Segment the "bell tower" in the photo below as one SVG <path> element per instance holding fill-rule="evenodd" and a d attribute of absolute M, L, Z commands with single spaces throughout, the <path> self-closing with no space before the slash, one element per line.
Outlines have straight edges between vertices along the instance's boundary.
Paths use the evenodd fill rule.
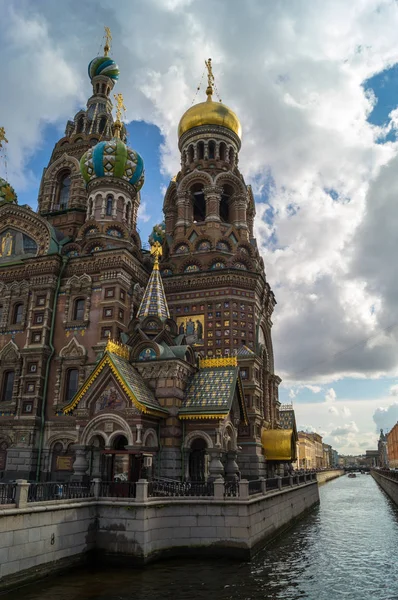
<path fill-rule="evenodd" d="M 239 445 L 244 449 L 239 459 L 242 471 L 254 476 L 265 472 L 265 459 L 261 444 L 262 429 L 279 427 L 278 400 L 278 387 L 280 380 L 274 373 L 271 333 L 271 317 L 275 303 L 274 296 L 266 279 L 263 261 L 258 251 L 254 230 L 255 205 L 251 187 L 247 185 L 239 168 L 239 153 L 241 146 L 242 128 L 236 113 L 213 96 L 217 93 L 211 59 L 205 61 L 207 73 L 206 100 L 190 107 L 181 118 L 178 129 L 181 169 L 169 185 L 164 199 L 165 239 L 160 267 L 170 312 L 181 332 L 188 333 L 188 338 L 198 355 L 219 358 L 235 355 L 238 359 L 250 423 L 239 430 Z"/>

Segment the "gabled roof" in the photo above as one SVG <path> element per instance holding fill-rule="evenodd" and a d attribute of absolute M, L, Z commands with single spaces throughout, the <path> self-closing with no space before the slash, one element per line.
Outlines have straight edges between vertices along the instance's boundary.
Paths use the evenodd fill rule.
<path fill-rule="evenodd" d="M 83 385 L 68 405 L 63 408 L 63 413 L 67 414 L 73 411 L 101 373 L 104 368 L 108 366 L 117 380 L 121 387 L 135 407 L 142 412 L 164 417 L 168 414 L 168 410 L 160 406 L 152 392 L 146 385 L 140 374 L 129 362 L 129 348 L 111 341 L 108 342 L 104 355 L 98 363 Z"/>
<path fill-rule="evenodd" d="M 254 352 L 247 346 L 245 345 L 241 345 L 237 351 L 237 356 L 242 357 L 251 357 L 256 356 Z"/>
<path fill-rule="evenodd" d="M 242 386 L 236 356 L 227 358 L 205 359 L 200 362 L 200 370 L 194 374 L 188 386 L 183 404 L 179 412 L 179 418 L 184 419 L 221 419 L 226 417 L 231 410 L 236 391 L 238 395 L 242 421 L 247 422 L 247 415 Z"/>

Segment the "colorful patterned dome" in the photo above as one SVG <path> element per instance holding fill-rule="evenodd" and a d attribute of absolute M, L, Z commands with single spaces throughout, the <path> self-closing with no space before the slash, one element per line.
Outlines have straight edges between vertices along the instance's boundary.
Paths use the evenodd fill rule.
<path fill-rule="evenodd" d="M 114 60 L 107 56 L 94 58 L 89 64 L 88 69 L 88 73 L 91 80 L 98 75 L 104 75 L 110 78 L 115 81 L 119 79 L 119 69 L 117 65 Z"/>
<path fill-rule="evenodd" d="M 144 181 L 144 165 L 143 160 L 137 152 L 130 148 L 118 138 L 113 138 L 112 140 L 100 142 L 95 146 L 87 151 L 82 157 L 80 161 L 80 168 L 82 176 L 87 183 L 97 178 L 110 177 L 122 179 L 134 186 L 138 192 L 142 188 Z"/>
<path fill-rule="evenodd" d="M 153 228 L 151 233 L 148 239 L 149 239 L 149 243 L 152 247 L 156 242 L 158 242 L 162 245 L 165 238 L 165 223 L 163 222 L 159 224 L 156 224 Z"/>
<path fill-rule="evenodd" d="M 0 179 L 0 203 L 3 202 L 17 203 L 17 196 L 15 191 L 9 183 L 5 180 L 1 178 Z"/>

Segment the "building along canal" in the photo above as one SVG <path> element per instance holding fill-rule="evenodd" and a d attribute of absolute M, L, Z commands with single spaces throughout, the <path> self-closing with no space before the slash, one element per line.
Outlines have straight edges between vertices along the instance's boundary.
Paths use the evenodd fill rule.
<path fill-rule="evenodd" d="M 320 490 L 321 504 L 294 527 L 256 556 L 251 562 L 241 563 L 216 559 L 209 561 L 201 559 L 190 560 L 178 559 L 160 562 L 141 569 L 79 569 L 0 595 L 1 600 L 112 600 L 156 600 L 163 599 L 182 600 L 191 599 L 206 600 L 210 597 L 226 600 L 277 600 L 335 600 L 339 599 L 366 600 L 392 600 L 398 598 L 398 567 L 396 563 L 396 549 L 398 545 L 398 510 L 370 475 L 358 475 L 355 480 L 344 476 L 322 485 Z"/>

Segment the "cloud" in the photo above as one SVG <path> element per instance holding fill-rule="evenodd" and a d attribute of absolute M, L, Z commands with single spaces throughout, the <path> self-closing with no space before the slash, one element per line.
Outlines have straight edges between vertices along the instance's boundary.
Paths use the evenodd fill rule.
<path fill-rule="evenodd" d="M 335 390 L 332 388 L 331 388 L 326 392 L 325 397 L 325 401 L 328 402 L 333 402 L 335 401 L 337 396 Z"/>
<path fill-rule="evenodd" d="M 307 390 L 308 389 L 314 393 L 315 394 L 319 393 L 322 389 L 320 386 L 312 385 L 306 385 L 304 386 Z"/>
<path fill-rule="evenodd" d="M 328 411 L 330 414 L 339 415 L 339 411 L 338 410 L 335 406 L 330 406 L 332 407 L 329 407 Z"/>
<path fill-rule="evenodd" d="M 395 301 L 398 290 L 395 264 L 397 219 L 398 171 L 397 143 L 377 143 L 396 124 L 396 107 L 392 106 L 391 121 L 384 128 L 372 126 L 367 120 L 378 99 L 362 85 L 367 79 L 396 63 L 397 3 L 388 0 L 346 4 L 346 0 L 324 0 L 316 5 L 300 0 L 294 3 L 221 1 L 153 0 L 135 5 L 128 0 L 112 5 L 106 0 L 52 2 L 27 0 L 21 4 L 1 2 L 0 35 L 3 41 L 0 78 L 7 92 L 0 95 L 0 109 L 9 137 L 9 178 L 16 187 L 31 187 L 34 178 L 25 167 L 32 154 L 42 147 L 45 124 L 52 123 L 62 132 L 66 122 L 92 93 L 85 68 L 100 46 L 103 22 L 113 29 L 113 55 L 122 70 L 117 89 L 124 94 L 128 118 L 155 123 L 162 131 L 161 169 L 172 176 L 180 169 L 176 130 L 181 115 L 193 102 L 204 98 L 204 85 L 196 97 L 196 89 L 204 69 L 203 59 L 212 56 L 216 81 L 224 102 L 237 112 L 244 128 L 239 165 L 247 181 L 253 185 L 257 195 L 256 236 L 266 264 L 267 278 L 277 296 L 273 333 L 276 370 L 288 385 L 322 385 L 348 376 L 369 377 L 398 373 L 398 307 Z"/>
<path fill-rule="evenodd" d="M 343 425 L 337 427 L 330 432 L 331 437 L 332 436 L 339 437 L 347 436 L 351 434 L 355 434 L 359 431 L 357 426 L 355 422 L 351 421 L 350 423 Z"/>
<path fill-rule="evenodd" d="M 351 416 L 351 411 L 348 407 L 344 406 L 343 406 L 341 410 L 342 415 L 346 417 Z"/>
<path fill-rule="evenodd" d="M 394 396 L 398 396 L 398 384 L 395 384 L 391 386 L 389 391 L 390 395 Z"/>
<path fill-rule="evenodd" d="M 377 408 L 373 415 L 373 419 L 376 425 L 376 430 L 378 431 L 381 429 L 386 430 L 390 430 L 398 421 L 398 401 L 395 402 L 386 407 Z"/>

